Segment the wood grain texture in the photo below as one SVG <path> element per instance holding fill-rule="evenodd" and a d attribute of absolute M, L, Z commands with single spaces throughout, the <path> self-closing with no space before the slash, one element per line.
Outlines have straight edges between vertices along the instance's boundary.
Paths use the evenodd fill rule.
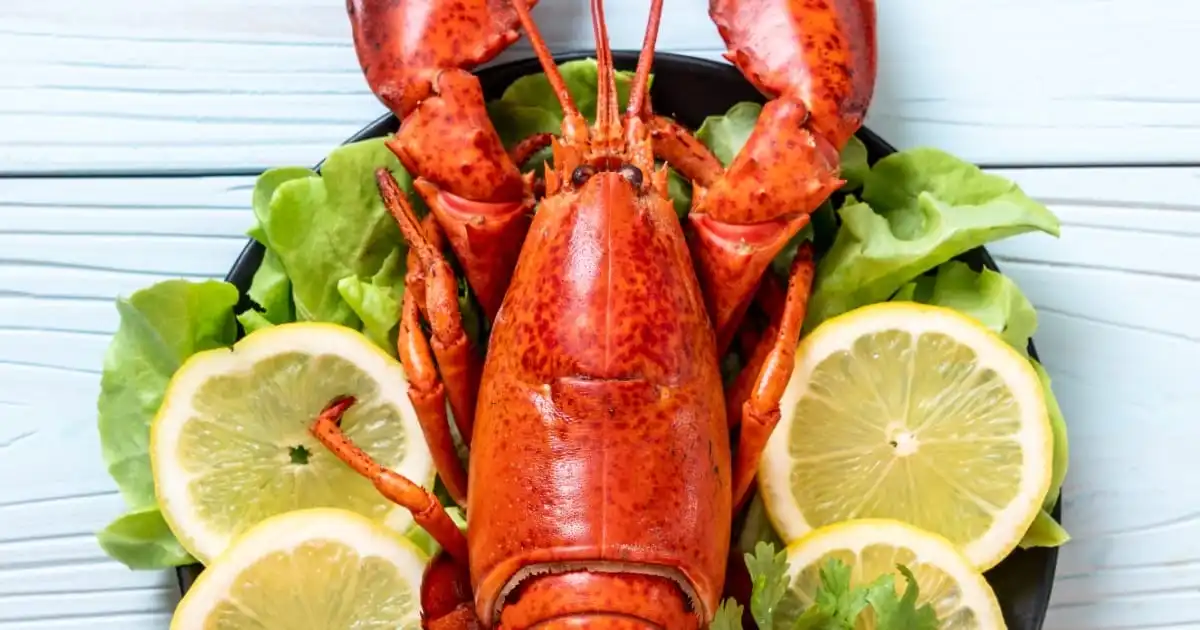
<path fill-rule="evenodd" d="M 1066 486 L 1065 521 L 1076 540 L 1063 550 L 1048 628 L 1090 630 L 1157 627 L 1196 628 L 1200 619 L 1200 460 L 1193 454 L 1200 432 L 1193 415 L 1200 404 L 1193 371 L 1200 362 L 1200 248 L 1200 169 L 1004 170 L 1034 196 L 1048 202 L 1064 223 L 1060 240 L 1041 235 L 1021 236 L 991 247 L 1001 265 L 1038 307 L 1041 325 L 1036 338 L 1070 426 L 1073 458 Z M 94 415 L 101 359 L 118 319 L 110 301 L 160 279 L 222 277 L 244 242 L 252 178 L 211 178 L 33 179 L 0 180 L 0 425 L 0 478 L 21 482 L 0 484 L 0 630 L 97 629 L 154 630 L 166 627 L 176 594 L 168 573 L 129 571 L 105 558 L 91 535 L 123 509 L 100 458 Z"/>
<path fill-rule="evenodd" d="M 308 164 L 383 111 L 360 77 L 341 0 L 111 0 L 6 0 L 0 8 L 0 173 L 234 170 L 253 171 L 282 164 Z M 901 147 L 929 144 L 986 164 L 1160 163 L 1200 160 L 1200 82 L 1188 79 L 1187 63 L 1200 57 L 1200 15 L 1187 0 L 912 0 L 879 3 L 880 77 L 868 124 Z M 717 59 L 724 47 L 706 14 L 706 0 L 669 2 L 659 48 Z M 555 51 L 593 46 L 585 1 L 542 2 L 534 12 Z M 613 48 L 638 48 L 648 0 L 607 0 Z M 504 57 L 529 56 L 522 41 Z"/>

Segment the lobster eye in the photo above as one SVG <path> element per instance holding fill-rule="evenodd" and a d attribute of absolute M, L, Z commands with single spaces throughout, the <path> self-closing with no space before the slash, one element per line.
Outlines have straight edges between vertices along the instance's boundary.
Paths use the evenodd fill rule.
<path fill-rule="evenodd" d="M 577 188 L 581 187 L 593 176 L 595 172 L 594 168 L 589 165 L 582 165 L 575 168 L 572 174 L 571 179 L 572 184 Z"/>
<path fill-rule="evenodd" d="M 631 164 L 625 164 L 620 167 L 619 171 L 620 175 L 636 188 L 641 188 L 643 181 L 643 173 L 639 168 Z"/>

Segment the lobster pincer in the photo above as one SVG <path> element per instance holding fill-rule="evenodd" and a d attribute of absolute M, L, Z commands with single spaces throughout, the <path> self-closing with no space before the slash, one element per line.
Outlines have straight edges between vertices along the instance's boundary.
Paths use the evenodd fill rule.
<path fill-rule="evenodd" d="M 705 147 L 675 122 L 661 117 L 650 118 L 656 153 L 691 180 L 695 190 L 689 218 L 691 247 L 715 323 L 720 350 L 727 348 L 769 262 L 807 222 L 807 216 L 844 183 L 839 177 L 839 152 L 862 123 L 873 92 L 876 70 L 874 0 L 711 0 L 709 12 L 729 50 L 725 56 L 770 100 L 763 108 L 751 137 L 725 169 Z"/>
<path fill-rule="evenodd" d="M 496 315 L 527 229 L 535 197 L 513 158 L 506 151 L 487 114 L 482 88 L 470 69 L 493 58 L 518 39 L 520 19 L 512 0 L 403 1 L 387 0 L 347 0 L 357 55 L 371 90 L 401 119 L 401 126 L 388 145 L 415 180 L 414 185 L 435 216 L 488 319 Z M 524 9 L 533 6 L 537 0 L 517 0 Z"/>

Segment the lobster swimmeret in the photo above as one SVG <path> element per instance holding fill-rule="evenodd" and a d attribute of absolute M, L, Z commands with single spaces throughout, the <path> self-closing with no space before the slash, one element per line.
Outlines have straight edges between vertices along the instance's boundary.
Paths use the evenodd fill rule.
<path fill-rule="evenodd" d="M 709 623 L 722 595 L 733 513 L 748 494 L 764 444 L 780 415 L 778 403 L 790 375 L 813 272 L 811 252 L 803 247 L 793 263 L 786 292 L 763 276 L 768 264 L 839 185 L 839 151 L 861 124 L 873 90 L 876 60 L 874 0 L 711 0 L 710 13 L 730 51 L 726 56 L 770 100 L 749 140 L 727 169 L 680 124 L 653 114 L 647 88 L 663 0 L 654 0 L 627 111 L 620 115 L 601 0 L 591 0 L 599 70 L 597 116 L 593 127 L 579 114 L 530 15 L 532 0 L 348 0 L 358 56 L 372 90 L 403 122 L 389 146 L 412 176 L 431 214 L 421 222 L 386 169 L 376 174 L 381 193 L 411 247 L 398 346 L 414 404 L 440 476 L 453 499 L 467 507 L 470 525 L 464 536 L 430 492 L 379 466 L 344 438 L 337 421 L 353 400 L 334 401 L 312 427 L 322 442 L 400 505 L 405 505 L 445 550 L 430 563 L 421 591 L 424 627 L 694 628 Z M 518 27 L 527 35 L 565 112 L 560 136 L 535 135 L 506 150 L 488 118 L 481 86 L 471 71 L 519 38 Z M 756 298 L 773 316 L 740 380 L 723 392 L 718 363 Z M 442 250 L 447 242 L 492 326 L 486 359 L 471 345 L 458 310 L 456 277 Z M 667 170 L 656 159 L 671 165 L 694 184 L 692 209 L 681 225 L 667 196 Z M 517 166 L 548 144 L 553 149 L 541 199 Z M 470 449 L 469 478 L 454 450 L 446 404 Z M 740 422 L 735 454 L 729 430 Z"/>

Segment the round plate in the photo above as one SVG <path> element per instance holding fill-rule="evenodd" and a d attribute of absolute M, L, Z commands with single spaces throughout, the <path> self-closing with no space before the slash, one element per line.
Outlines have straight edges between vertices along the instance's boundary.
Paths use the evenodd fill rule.
<path fill-rule="evenodd" d="M 744 101 L 765 102 L 763 96 L 731 65 L 666 53 L 656 53 L 651 100 L 656 112 L 674 118 L 690 128 L 697 129 L 707 116 L 723 114 L 736 103 Z M 1009 630 L 1041 630 L 1053 585 L 1058 552 L 1051 547 L 1016 551 L 986 575 L 998 597 Z M 507 86 L 518 77 L 543 72 L 536 59 L 527 59 L 493 66 L 477 71 L 487 100 L 499 98 Z M 252 278 L 262 259 L 265 249 L 252 239 L 234 264 L 226 279 L 241 290 L 242 299 L 237 308 L 239 312 L 251 307 L 247 294 Z M 346 141 L 348 143 L 396 132 L 399 123 L 393 115 L 387 115 L 375 121 Z M 897 149 L 864 127 L 857 134 L 867 147 L 871 164 Z M 984 248 L 978 248 L 958 257 L 976 269 L 983 267 L 998 271 L 997 265 Z M 634 51 L 614 51 L 614 63 L 620 69 L 635 69 L 638 53 Z M 191 565 L 177 570 L 181 588 L 185 593 L 203 567 Z M 595 56 L 590 52 L 555 55 L 558 63 Z M 1056 519 L 1061 520 L 1061 498 L 1053 513 Z M 1038 358 L 1031 340 L 1029 350 L 1032 357 Z"/>

